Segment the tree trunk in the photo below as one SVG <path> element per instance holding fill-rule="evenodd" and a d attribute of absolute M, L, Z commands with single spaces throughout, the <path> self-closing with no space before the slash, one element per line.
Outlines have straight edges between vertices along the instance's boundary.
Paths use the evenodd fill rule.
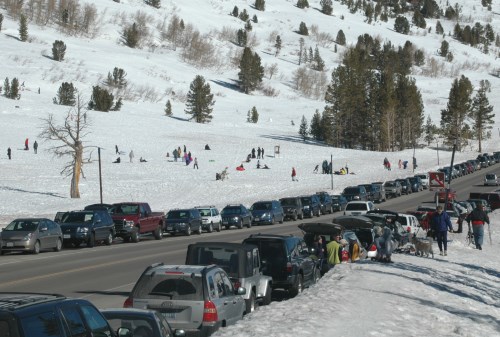
<path fill-rule="evenodd" d="M 80 176 L 82 164 L 83 156 L 83 146 L 81 142 L 77 141 L 75 145 L 75 155 L 73 164 L 73 168 L 70 194 L 71 198 L 80 198 L 79 185 Z"/>

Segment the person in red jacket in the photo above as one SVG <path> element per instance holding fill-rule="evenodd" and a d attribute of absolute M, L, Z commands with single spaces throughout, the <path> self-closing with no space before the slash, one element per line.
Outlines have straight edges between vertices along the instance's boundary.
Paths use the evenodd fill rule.
<path fill-rule="evenodd" d="M 29 150 L 29 140 L 30 139 L 26 138 L 25 143 L 25 149 L 23 150 Z"/>
<path fill-rule="evenodd" d="M 292 181 L 298 181 L 296 178 L 296 171 L 294 167 L 292 167 L 292 174 L 291 172 Z"/>
<path fill-rule="evenodd" d="M 465 218 L 470 228 L 470 224 L 472 223 L 472 230 L 474 235 L 474 239 L 477 249 L 482 250 L 483 239 L 484 235 L 484 224 L 486 223 L 489 225 L 490 222 L 489 217 L 484 210 L 484 206 L 477 202 L 477 207 Z"/>

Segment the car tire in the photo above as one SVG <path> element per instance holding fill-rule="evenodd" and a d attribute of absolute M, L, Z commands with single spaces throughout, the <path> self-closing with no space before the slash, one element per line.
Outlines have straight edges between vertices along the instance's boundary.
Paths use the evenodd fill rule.
<path fill-rule="evenodd" d="M 289 289 L 289 293 L 290 297 L 294 297 L 296 296 L 303 291 L 303 276 L 302 274 L 298 274 L 296 278 L 295 284 Z"/>
<path fill-rule="evenodd" d="M 59 238 L 58 237 L 56 244 L 55 248 L 54 246 L 54 251 L 57 252 L 61 251 L 62 247 L 63 243 L 62 245 L 62 240 Z"/>
<path fill-rule="evenodd" d="M 201 235 L 202 233 L 202 228 L 201 223 L 198 227 L 198 230 L 196 232 L 197 235 Z"/>
<path fill-rule="evenodd" d="M 270 284 L 267 287 L 266 292 L 264 296 L 262 301 L 262 305 L 269 305 L 271 303 L 272 299 L 272 288 Z"/>
<path fill-rule="evenodd" d="M 163 230 L 162 228 L 163 224 L 159 224 L 153 233 L 155 239 L 157 240 L 161 240 L 163 237 Z"/>
<path fill-rule="evenodd" d="M 192 232 L 191 230 L 191 226 L 189 225 L 188 225 L 185 231 L 185 235 L 187 236 L 191 236 Z"/>
<path fill-rule="evenodd" d="M 314 284 L 318 283 L 321 277 L 321 273 L 319 269 L 315 269 L 314 274 Z"/>
<path fill-rule="evenodd" d="M 208 233 L 212 233 L 213 231 L 213 223 L 210 223 L 208 226 L 207 231 Z"/>
<path fill-rule="evenodd" d="M 282 215 L 281 220 L 278 222 L 281 224 L 285 223 L 284 222 L 284 215 Z"/>
<path fill-rule="evenodd" d="M 250 219 L 246 227 L 249 228 L 253 227 L 252 226 L 252 222 Z"/>
<path fill-rule="evenodd" d="M 110 246 L 112 244 L 113 240 L 113 233 L 111 232 L 109 232 L 107 237 L 104 243 L 106 244 L 104 245 Z"/>
<path fill-rule="evenodd" d="M 304 219 L 304 215 L 302 212 L 299 217 L 300 220 L 303 220 Z"/>
<path fill-rule="evenodd" d="M 238 229 L 242 229 L 243 227 L 243 221 L 244 220 L 240 219 L 237 226 Z"/>
<path fill-rule="evenodd" d="M 226 225 L 225 228 L 227 230 L 231 229 L 230 228 L 230 225 Z"/>
<path fill-rule="evenodd" d="M 87 247 L 89 248 L 93 248 L 95 245 L 95 233 L 91 232 L 89 238 L 87 242 Z"/>
<path fill-rule="evenodd" d="M 138 243 L 140 240 L 140 236 L 139 231 L 141 230 L 137 227 L 135 231 L 132 233 L 131 237 L 131 241 L 135 243 Z"/>
<path fill-rule="evenodd" d="M 222 225 L 220 221 L 218 224 L 218 227 L 216 229 L 217 232 L 220 232 L 222 228 Z"/>
<path fill-rule="evenodd" d="M 295 212 L 293 216 L 293 221 L 297 221 L 298 217 L 297 213 Z"/>
<path fill-rule="evenodd" d="M 32 253 L 36 255 L 40 253 L 40 242 L 37 240 L 34 245 L 32 252 Z"/>
<path fill-rule="evenodd" d="M 248 314 L 254 311 L 255 311 L 255 293 L 252 291 L 251 291 L 249 299 L 245 300 L 246 308 L 246 314 Z"/>
<path fill-rule="evenodd" d="M 275 219 L 273 216 L 271 220 L 271 225 L 275 225 L 276 221 L 275 223 Z"/>

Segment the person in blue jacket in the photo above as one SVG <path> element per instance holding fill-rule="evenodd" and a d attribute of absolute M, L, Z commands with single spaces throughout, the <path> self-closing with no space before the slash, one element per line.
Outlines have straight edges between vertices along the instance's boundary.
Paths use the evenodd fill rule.
<path fill-rule="evenodd" d="M 447 231 L 453 231 L 453 229 L 449 215 L 445 212 L 443 212 L 442 206 L 437 206 L 436 211 L 432 219 L 431 227 L 435 231 L 439 249 L 441 255 L 447 256 Z M 444 248 L 444 253 L 442 252 Z"/>

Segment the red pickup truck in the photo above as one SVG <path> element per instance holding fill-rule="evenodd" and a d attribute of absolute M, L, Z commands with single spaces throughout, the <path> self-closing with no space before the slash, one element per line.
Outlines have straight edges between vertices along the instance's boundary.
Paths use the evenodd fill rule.
<path fill-rule="evenodd" d="M 116 237 L 121 237 L 126 242 L 139 242 L 141 234 L 152 233 L 157 241 L 163 238 L 163 232 L 164 212 L 152 212 L 148 203 L 142 202 L 124 202 L 122 203 L 116 203 L 111 207 L 110 212 L 115 225 Z"/>

